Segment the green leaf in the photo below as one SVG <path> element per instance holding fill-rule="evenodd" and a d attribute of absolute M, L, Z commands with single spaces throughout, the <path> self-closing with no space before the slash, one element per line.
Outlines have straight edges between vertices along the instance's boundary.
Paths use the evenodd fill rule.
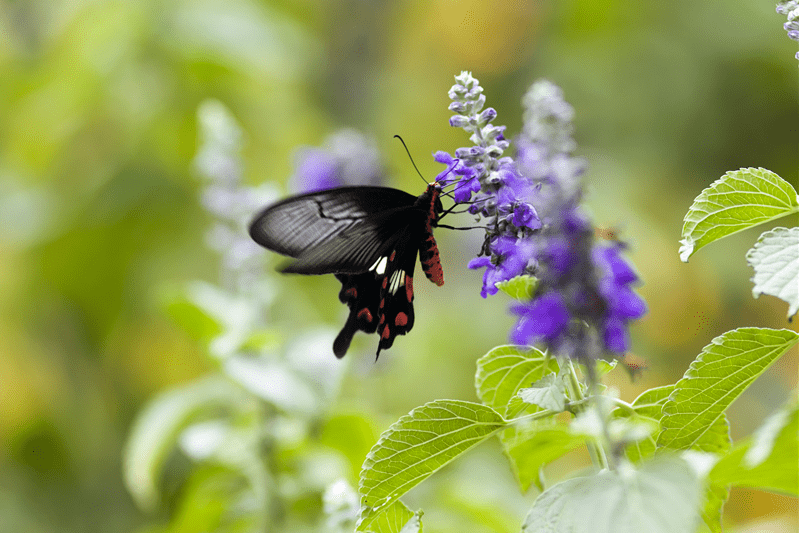
<path fill-rule="evenodd" d="M 558 369 L 557 361 L 553 358 L 548 357 L 542 352 L 534 348 L 524 348 L 516 346 L 500 346 L 493 349 L 478 360 L 475 384 L 478 396 L 484 404 L 493 408 L 501 413 L 506 414 L 508 404 L 521 388 L 527 386 L 540 379 L 546 374 L 557 373 Z"/>
<path fill-rule="evenodd" d="M 682 261 L 687 262 L 689 257 L 697 250 L 714 241 L 757 225 L 793 213 L 799 212 L 799 200 L 796 192 L 790 184 L 772 172 L 762 168 L 747 168 L 728 172 L 698 196 L 684 218 L 679 253 Z"/>
<path fill-rule="evenodd" d="M 418 511 L 414 514 L 403 502 L 397 500 L 389 506 L 387 510 L 383 512 L 374 520 L 366 531 L 370 533 L 422 533 L 422 525 L 421 518 L 424 512 Z"/>
<path fill-rule="evenodd" d="M 228 380 L 219 376 L 213 376 L 164 393 L 152 400 L 139 415 L 134 423 L 123 453 L 123 475 L 127 487 L 136 502 L 144 510 L 154 510 L 160 500 L 160 492 L 158 488 L 160 474 L 169 452 L 173 449 L 182 430 L 192 423 L 197 415 L 219 407 L 227 407 L 239 405 L 243 400 L 241 390 Z"/>
<path fill-rule="evenodd" d="M 533 482 L 541 488 L 539 472 L 542 467 L 585 443 L 583 438 L 570 432 L 568 428 L 550 419 L 539 421 L 523 421 L 515 423 L 504 430 L 499 436 L 505 452 L 510 461 L 512 469 L 522 492 L 526 492 Z"/>
<path fill-rule="evenodd" d="M 536 291 L 539 281 L 536 277 L 528 275 L 520 275 L 509 280 L 496 283 L 496 287 L 513 298 L 520 301 L 526 302 L 532 299 Z"/>
<path fill-rule="evenodd" d="M 607 374 L 616 368 L 618 361 L 616 360 L 608 361 L 601 359 L 597 359 L 595 363 L 596 372 L 599 377 L 603 376 Z"/>
<path fill-rule="evenodd" d="M 711 471 L 709 478 L 714 482 L 721 485 L 745 486 L 797 496 L 799 491 L 799 446 L 797 436 L 799 425 L 799 397 L 795 391 L 789 403 L 770 416 L 754 435 L 737 443 L 728 455 L 722 458 Z"/>
<path fill-rule="evenodd" d="M 640 469 L 633 469 L 629 463 L 622 464 L 618 470 L 604 471 L 592 476 L 568 480 L 555 485 L 539 495 L 521 527 L 523 532 L 614 533 L 659 533 L 692 532 L 699 523 L 700 483 L 692 469 L 681 458 L 669 457 L 645 463 Z"/>
<path fill-rule="evenodd" d="M 454 400 L 437 400 L 416 408 L 401 418 L 382 434 L 367 456 L 360 474 L 359 492 L 361 496 L 361 508 L 357 531 L 367 531 L 376 518 L 394 502 L 409 490 L 457 457 L 488 438 L 507 424 L 500 414 L 489 407 L 477 403 Z"/>
<path fill-rule="evenodd" d="M 632 404 L 636 416 L 654 421 L 659 425 L 662 414 L 662 406 L 668 399 L 669 395 L 673 392 L 675 385 L 668 385 L 650 389 L 642 393 L 636 398 Z M 656 445 L 657 433 L 643 440 L 632 443 L 626 447 L 626 451 L 627 457 L 634 462 L 638 462 L 647 457 L 651 456 L 656 451 Z M 631 416 L 629 413 L 620 409 L 616 409 L 613 416 Z"/>
<path fill-rule="evenodd" d="M 662 429 L 656 446 L 677 449 L 702 449 L 708 451 L 717 451 L 725 445 L 721 443 L 727 424 L 719 419 L 730 404 L 761 374 L 775 361 L 799 340 L 799 334 L 786 329 L 776 330 L 761 328 L 740 328 L 726 333 L 714 339 L 703 350 L 687 371 L 663 406 Z"/>
<path fill-rule="evenodd" d="M 799 247 L 799 227 L 787 228 L 776 228 L 762 234 L 753 248 L 748 251 L 746 255 L 747 263 L 754 269 L 755 273 L 752 279 L 754 286 L 752 290 L 754 298 L 758 298 L 760 294 L 767 294 L 777 297 L 789 303 L 788 317 L 793 316 L 799 310 Z"/>
<path fill-rule="evenodd" d="M 541 408 L 556 412 L 560 412 L 564 411 L 566 402 L 565 387 L 562 380 L 555 374 L 547 374 L 542 378 L 533 383 L 531 387 L 519 389 L 518 396 L 526 403 L 535 405 Z"/>
<path fill-rule="evenodd" d="M 670 395 L 674 390 L 676 386 L 673 384 L 647 389 L 635 399 L 632 404 L 637 414 L 657 420 L 661 418 L 663 404 L 667 401 Z"/>
<path fill-rule="evenodd" d="M 723 506 L 729 496 L 729 488 L 712 482 L 707 484 L 705 491 L 705 502 L 701 512 L 703 522 L 712 533 L 722 533 L 722 516 Z"/>
<path fill-rule="evenodd" d="M 676 385 L 668 385 L 646 390 L 632 403 L 634 414 L 618 408 L 613 413 L 615 417 L 639 417 L 645 421 L 651 421 L 659 425 L 662 418 L 662 408 L 668 399 L 670 394 L 675 390 Z M 728 421 L 723 413 L 693 447 L 697 450 L 715 452 L 723 452 L 730 448 Z M 657 447 L 657 432 L 642 440 L 629 444 L 626 449 L 627 457 L 634 462 L 638 462 L 654 453 Z"/>

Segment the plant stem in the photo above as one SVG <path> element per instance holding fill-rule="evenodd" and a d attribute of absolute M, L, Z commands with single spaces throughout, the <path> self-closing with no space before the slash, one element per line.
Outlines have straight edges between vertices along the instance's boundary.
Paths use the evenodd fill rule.
<path fill-rule="evenodd" d="M 609 469 L 608 457 L 601 443 L 596 438 L 590 438 L 586 444 L 593 463 L 600 469 Z M 576 370 L 571 360 L 567 358 L 568 369 L 569 371 L 567 385 L 573 401 L 578 402 L 585 400 L 585 398 L 580 387 L 580 383 L 576 373 Z M 576 408 L 578 412 L 582 412 L 585 408 L 578 404 Z"/>

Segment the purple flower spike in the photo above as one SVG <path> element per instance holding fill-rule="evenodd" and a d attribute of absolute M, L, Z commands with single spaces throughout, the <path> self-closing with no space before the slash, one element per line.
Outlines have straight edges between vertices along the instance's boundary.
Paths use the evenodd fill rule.
<path fill-rule="evenodd" d="M 477 81 L 468 73 L 461 73 L 449 94 L 453 101 L 449 108 L 457 113 L 450 123 L 467 131 L 474 145 L 455 150 L 456 159 L 443 151 L 434 155 L 435 160 L 449 166 L 437 179 L 447 184 L 455 183 L 454 196 L 457 202 L 473 199 L 467 211 L 484 219 L 487 229 L 480 255 L 468 264 L 471 269 L 485 268 L 481 296 L 498 293 L 497 284 L 525 273 L 538 278 L 537 293 L 530 302 L 513 306 L 512 310 L 519 318 L 510 335 L 512 341 L 521 344 L 544 343 L 548 349 L 562 357 L 577 357 L 586 361 L 600 357 L 603 349 L 617 354 L 624 353 L 629 347 L 628 323 L 646 313 L 645 303 L 629 286 L 639 278 L 621 255 L 623 244 L 595 245 L 593 223 L 580 207 L 584 161 L 571 155 L 576 146 L 572 136 L 574 110 L 564 99 L 561 89 L 547 81 L 535 83 L 525 96 L 524 133 L 515 140 L 516 159 L 502 155 L 510 145 L 504 136 L 504 126 L 492 126 L 497 112 L 492 108 L 483 109 L 486 99 Z"/>

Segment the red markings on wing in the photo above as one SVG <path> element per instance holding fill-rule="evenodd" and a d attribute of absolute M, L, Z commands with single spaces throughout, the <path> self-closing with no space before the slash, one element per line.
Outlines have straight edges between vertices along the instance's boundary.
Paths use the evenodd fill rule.
<path fill-rule="evenodd" d="M 344 291 L 344 297 L 348 298 L 356 299 L 357 297 L 357 288 L 353 287 L 350 287 Z"/>
<path fill-rule="evenodd" d="M 388 326 L 386 325 L 383 329 L 381 333 L 381 338 L 386 339 L 388 339 L 390 335 L 390 331 Z"/>
<path fill-rule="evenodd" d="M 410 303 L 413 299 L 413 278 L 407 274 L 405 280 L 406 295 L 407 301 Z"/>
<path fill-rule="evenodd" d="M 396 254 L 396 250 L 393 250 L 389 258 L 389 262 L 393 262 L 395 258 Z"/>
<path fill-rule="evenodd" d="M 387 276 L 383 278 L 382 285 L 382 289 L 386 289 L 388 281 L 388 277 Z"/>
<path fill-rule="evenodd" d="M 402 312 L 400 312 L 396 315 L 395 320 L 395 325 L 401 327 L 407 325 L 408 321 L 408 317 L 406 313 Z"/>
<path fill-rule="evenodd" d="M 357 314 L 357 318 L 366 320 L 366 322 L 372 322 L 373 318 L 372 314 L 368 308 L 362 308 Z"/>

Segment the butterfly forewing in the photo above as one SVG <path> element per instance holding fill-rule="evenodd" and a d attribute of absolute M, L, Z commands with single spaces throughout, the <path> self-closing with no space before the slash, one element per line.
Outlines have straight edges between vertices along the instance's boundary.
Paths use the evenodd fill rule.
<path fill-rule="evenodd" d="M 422 213 L 406 207 L 399 209 L 393 209 L 375 215 L 343 230 L 332 237 L 308 248 L 297 255 L 295 261 L 281 270 L 288 273 L 316 274 L 335 273 L 358 273 L 369 269 L 381 255 L 385 255 L 387 250 L 392 248 L 403 231 L 410 225 L 417 226 L 421 223 Z"/>
<path fill-rule="evenodd" d="M 250 235 L 259 244 L 278 253 L 292 257 L 296 257 L 310 247 L 324 242 L 347 230 L 360 226 L 375 226 L 374 216 L 393 209 L 412 206 L 416 198 L 404 191 L 382 187 L 340 187 L 291 197 L 268 207 L 257 216 L 250 228 Z"/>

